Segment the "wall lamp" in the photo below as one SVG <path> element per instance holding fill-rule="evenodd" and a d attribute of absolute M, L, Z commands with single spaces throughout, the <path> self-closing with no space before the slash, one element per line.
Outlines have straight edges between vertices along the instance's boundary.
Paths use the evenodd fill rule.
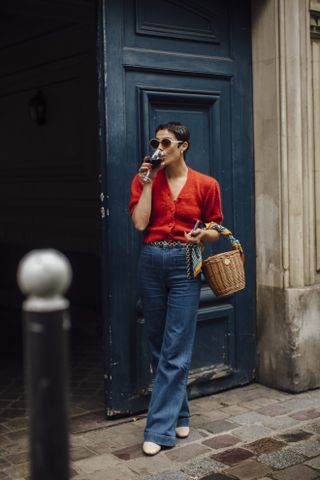
<path fill-rule="evenodd" d="M 29 107 L 29 112 L 31 120 L 39 125 L 44 125 L 46 121 L 46 103 L 45 98 L 41 90 L 39 90 L 36 95 L 31 98 L 28 105 Z"/>

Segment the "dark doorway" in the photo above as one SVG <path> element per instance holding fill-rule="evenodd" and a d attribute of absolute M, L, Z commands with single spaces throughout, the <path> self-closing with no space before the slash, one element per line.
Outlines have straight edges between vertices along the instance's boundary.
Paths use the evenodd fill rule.
<path fill-rule="evenodd" d="M 103 374 L 102 360 L 101 277 L 101 241 L 99 204 L 98 115 L 96 64 L 96 6 L 94 1 L 72 0 L 52 1 L 34 0 L 26 1 L 1 1 L 0 14 L 0 159 L 0 269 L 0 305 L 1 327 L 0 345 L 2 382 L 1 391 L 15 378 L 22 378 L 22 339 L 21 306 L 23 298 L 18 289 L 16 279 L 17 266 L 23 255 L 33 249 L 54 248 L 65 254 L 71 262 L 73 270 L 73 283 L 66 296 L 70 299 L 72 324 L 71 342 L 72 364 L 75 375 L 72 381 L 77 391 L 84 390 L 83 381 L 87 383 L 86 393 L 92 402 L 92 393 L 102 390 Z M 93 371 L 96 384 L 90 376 Z"/>

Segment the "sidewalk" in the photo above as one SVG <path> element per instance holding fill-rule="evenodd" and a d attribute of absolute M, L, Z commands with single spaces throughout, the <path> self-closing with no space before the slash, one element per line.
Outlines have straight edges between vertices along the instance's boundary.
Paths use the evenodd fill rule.
<path fill-rule="evenodd" d="M 188 439 L 178 440 L 175 448 L 162 450 L 156 457 L 147 457 L 141 452 L 145 415 L 118 420 L 108 421 L 103 417 L 101 390 L 93 396 L 94 386 L 85 403 L 72 403 L 71 434 L 71 477 L 75 480 L 193 480 L 197 479 L 216 480 L 238 479 L 243 480 L 311 480 L 320 479 L 320 390 L 295 395 L 277 391 L 256 383 L 191 401 L 191 433 Z M 26 418 L 5 418 L 0 415 L 0 480 L 13 479 L 28 479 L 27 422 Z M 88 379 L 80 388 L 88 394 Z"/>

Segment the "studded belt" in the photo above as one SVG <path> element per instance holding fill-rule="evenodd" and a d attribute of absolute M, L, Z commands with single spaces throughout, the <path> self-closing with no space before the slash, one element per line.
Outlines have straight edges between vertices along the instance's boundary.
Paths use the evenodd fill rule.
<path fill-rule="evenodd" d="M 158 241 L 150 242 L 146 243 L 146 245 L 157 246 L 155 247 L 166 248 L 186 248 L 188 244 L 184 242 L 176 241 L 170 241 L 162 240 L 164 241 Z"/>

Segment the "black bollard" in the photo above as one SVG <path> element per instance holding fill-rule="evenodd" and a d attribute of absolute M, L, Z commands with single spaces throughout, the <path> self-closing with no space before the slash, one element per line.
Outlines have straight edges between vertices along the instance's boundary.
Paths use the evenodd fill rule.
<path fill-rule="evenodd" d="M 69 368 L 68 347 L 68 334 L 70 327 L 70 321 L 68 311 L 68 302 L 62 295 L 71 283 L 71 267 L 68 260 L 61 253 L 54 250 L 36 250 L 31 252 L 22 259 L 18 271 L 18 282 L 21 289 L 28 297 L 23 306 L 24 341 L 26 384 L 28 407 L 30 418 L 30 434 L 31 480 L 69 480 L 68 403 L 68 372 Z"/>

